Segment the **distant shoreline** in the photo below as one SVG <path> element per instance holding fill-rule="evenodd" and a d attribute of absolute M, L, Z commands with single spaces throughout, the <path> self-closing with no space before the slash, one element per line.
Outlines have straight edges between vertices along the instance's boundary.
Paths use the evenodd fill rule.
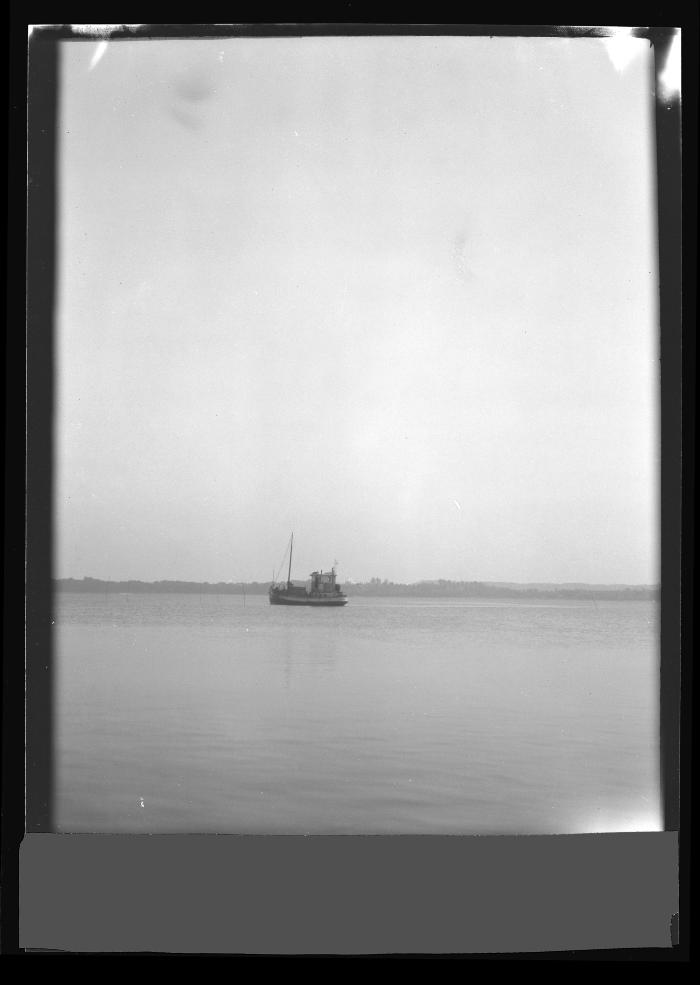
<path fill-rule="evenodd" d="M 540 585 L 509 583 L 463 582 L 444 580 L 403 584 L 376 579 L 363 583 L 343 582 L 348 596 L 391 597 L 411 597 L 545 599 L 571 599 L 611 601 L 657 600 L 661 594 L 658 586 L 594 585 Z M 235 582 L 204 583 L 167 580 L 148 582 L 134 580 L 124 581 L 110 581 L 86 577 L 82 579 L 54 579 L 53 584 L 56 592 L 151 594 L 175 593 L 188 594 L 266 595 L 269 588 L 269 582 Z"/>

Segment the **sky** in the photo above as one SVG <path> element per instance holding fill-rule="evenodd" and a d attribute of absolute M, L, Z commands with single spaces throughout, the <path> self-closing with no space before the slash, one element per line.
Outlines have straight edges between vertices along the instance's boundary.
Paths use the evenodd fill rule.
<path fill-rule="evenodd" d="M 265 581 L 277 573 L 292 530 L 296 579 L 337 562 L 340 581 L 433 579 L 654 584 L 658 582 L 658 328 L 652 56 L 647 42 L 629 39 L 623 55 L 602 38 L 325 37 L 259 39 L 66 41 L 61 48 L 59 139 L 55 577 L 156 580 Z"/>

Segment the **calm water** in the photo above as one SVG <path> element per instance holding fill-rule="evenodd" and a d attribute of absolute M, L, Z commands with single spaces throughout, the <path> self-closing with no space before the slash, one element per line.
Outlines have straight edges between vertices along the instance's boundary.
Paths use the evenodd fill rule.
<path fill-rule="evenodd" d="M 352 599 L 345 609 L 318 610 L 271 607 L 264 596 L 240 596 L 59 594 L 56 603 L 56 818 L 58 830 L 109 832 L 372 833 L 524 834 L 660 829 L 658 758 L 658 635 L 655 602 L 498 602 L 415 599 Z"/>

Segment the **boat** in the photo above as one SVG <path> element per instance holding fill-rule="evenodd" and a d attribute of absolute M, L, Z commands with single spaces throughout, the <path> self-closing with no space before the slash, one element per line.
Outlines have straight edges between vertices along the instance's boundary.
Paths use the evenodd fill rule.
<path fill-rule="evenodd" d="M 277 605 L 303 605 L 315 607 L 335 607 L 345 605 L 348 601 L 347 597 L 336 580 L 335 566 L 331 568 L 330 572 L 318 571 L 312 572 L 307 582 L 299 584 L 292 581 L 291 576 L 293 545 L 293 533 L 292 533 L 289 546 L 289 563 L 288 576 L 286 582 L 277 582 L 274 577 L 269 589 L 269 596 L 270 604 Z"/>

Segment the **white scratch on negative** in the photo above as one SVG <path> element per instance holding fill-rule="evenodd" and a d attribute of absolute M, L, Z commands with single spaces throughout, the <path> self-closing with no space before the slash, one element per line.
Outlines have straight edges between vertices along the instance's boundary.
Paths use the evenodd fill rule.
<path fill-rule="evenodd" d="M 680 30 L 676 29 L 667 57 L 663 70 L 659 77 L 659 81 L 664 98 L 671 99 L 675 96 L 679 96 L 681 91 L 681 34 Z"/>
<path fill-rule="evenodd" d="M 92 71 L 99 62 L 107 50 L 108 45 L 108 41 L 101 41 L 97 46 L 90 63 L 88 71 Z"/>
<path fill-rule="evenodd" d="M 634 35 L 631 28 L 627 27 L 610 28 L 611 34 L 603 39 L 608 55 L 614 67 L 621 74 L 638 54 L 643 51 L 648 43 Z"/>

